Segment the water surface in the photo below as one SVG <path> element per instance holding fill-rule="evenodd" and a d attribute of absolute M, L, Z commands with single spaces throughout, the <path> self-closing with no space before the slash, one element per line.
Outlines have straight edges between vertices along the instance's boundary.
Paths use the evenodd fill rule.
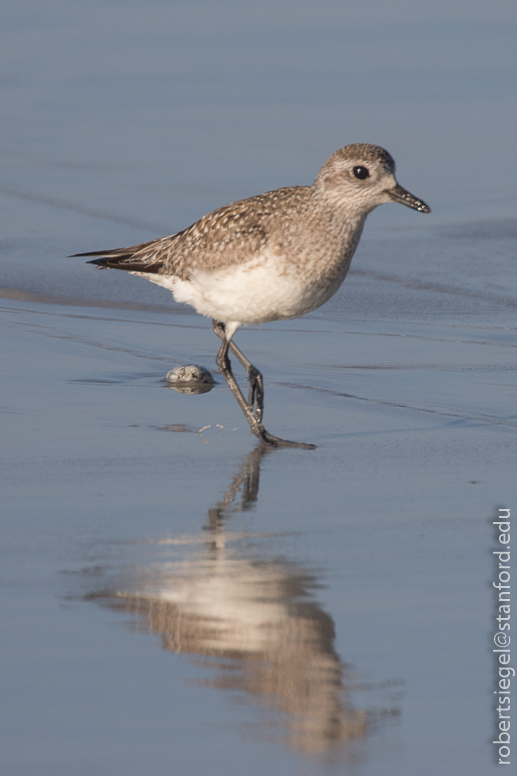
<path fill-rule="evenodd" d="M 454 773 L 492 773 L 492 555 L 491 519 L 497 506 L 515 504 L 516 393 L 515 148 L 514 6 L 506 2 L 482 3 L 290 3 L 37 2 L 4 3 L 1 85 L 3 110 L 0 269 L 2 341 L 2 557 L 3 771 L 10 776 L 90 774 L 360 774 L 364 776 Z M 379 142 L 396 157 L 400 183 L 433 206 L 429 217 L 392 205 L 372 213 L 345 285 L 327 305 L 302 319 L 238 331 L 237 342 L 266 375 L 266 426 L 275 434 L 317 444 L 316 451 L 282 450 L 262 454 L 214 364 L 217 342 L 207 321 L 174 304 L 166 291 L 121 273 L 97 272 L 68 254 L 135 243 L 181 229 L 212 208 L 277 186 L 311 182 L 323 161 L 342 144 L 360 141 Z M 172 366 L 196 362 L 213 370 L 217 384 L 202 396 L 176 393 L 162 379 Z"/>

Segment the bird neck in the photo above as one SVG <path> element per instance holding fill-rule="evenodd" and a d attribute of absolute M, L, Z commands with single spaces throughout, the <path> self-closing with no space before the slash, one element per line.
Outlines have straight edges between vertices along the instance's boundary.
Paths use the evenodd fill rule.
<path fill-rule="evenodd" d="M 342 245 L 345 253 L 349 254 L 348 245 L 352 254 L 353 253 L 362 233 L 365 221 L 370 210 L 365 209 L 364 204 L 342 199 L 332 196 L 326 191 L 313 186 L 312 211 L 317 219 L 325 224 L 325 228 L 336 241 Z"/>

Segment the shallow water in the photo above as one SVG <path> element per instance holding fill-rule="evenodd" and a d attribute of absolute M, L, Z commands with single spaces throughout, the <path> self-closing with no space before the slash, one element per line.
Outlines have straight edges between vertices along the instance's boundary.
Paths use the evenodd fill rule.
<path fill-rule="evenodd" d="M 461 773 L 483 776 L 496 768 L 493 760 L 492 527 L 496 507 L 515 505 L 516 391 L 515 187 L 509 134 L 515 123 L 515 60 L 507 57 L 515 11 L 507 3 L 436 4 L 432 12 L 415 3 L 348 3 L 286 4 L 123 3 L 6 3 L 2 90 L 4 109 L 0 320 L 2 325 L 2 557 L 3 771 L 10 776 L 77 774 L 353 774 L 369 775 Z M 278 185 L 309 182 L 324 159 L 340 145 L 361 139 L 381 143 L 397 158 L 400 182 L 434 207 L 429 217 L 390 205 L 371 215 L 346 284 L 327 305 L 303 319 L 239 331 L 236 340 L 266 375 L 266 425 L 274 434 L 317 444 L 315 451 L 283 449 L 262 454 L 214 364 L 217 341 L 207 321 L 174 304 L 166 291 L 120 273 L 98 272 L 66 254 L 141 241 L 182 228 L 213 207 Z M 197 362 L 213 370 L 217 385 L 202 395 L 180 394 L 163 382 L 170 367 Z"/>

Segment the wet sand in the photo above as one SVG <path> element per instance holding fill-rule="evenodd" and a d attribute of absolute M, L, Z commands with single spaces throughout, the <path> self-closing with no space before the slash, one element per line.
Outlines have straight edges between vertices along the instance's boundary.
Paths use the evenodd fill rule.
<path fill-rule="evenodd" d="M 7 1 L 3 10 L 0 265 L 0 360 L 2 371 L 0 478 L 2 501 L 0 652 L 2 667 L 2 772 L 9 776 L 243 776 L 403 776 L 497 772 L 493 757 L 493 516 L 497 507 L 515 508 L 517 303 L 515 191 L 514 9 L 505 3 L 354 3 L 217 3 L 64 3 L 58 0 Z M 69 254 L 142 242 L 176 232 L 219 205 L 280 186 L 311 183 L 322 162 L 343 143 L 376 142 L 393 153 L 400 182 L 434 209 L 427 217 L 391 204 L 370 215 L 348 279 L 329 304 L 302 319 L 238 331 L 236 341 L 265 374 L 267 427 L 273 434 L 316 444 L 314 451 L 283 449 L 263 454 L 214 364 L 218 343 L 208 322 L 174 303 L 166 291 L 120 272 L 98 272 Z M 177 393 L 163 381 L 169 368 L 193 362 L 212 370 L 217 385 L 202 396 Z"/>
<path fill-rule="evenodd" d="M 3 573 L 9 594 L 4 601 L 11 773 L 112 772 L 205 773 L 208 760 L 212 773 L 274 773 L 348 772 L 392 774 L 468 768 L 471 774 L 486 774 L 485 744 L 477 731 L 489 728 L 491 656 L 485 645 L 490 608 L 491 534 L 489 520 L 497 506 L 511 502 L 516 443 L 514 304 L 506 291 L 482 325 L 474 309 L 491 301 L 473 289 L 455 299 L 453 289 L 413 288 L 377 276 L 373 269 L 354 275 L 330 306 L 304 319 L 240 331 L 237 340 L 266 374 L 266 424 L 277 434 L 317 444 L 316 451 L 278 450 L 261 456 L 231 394 L 215 370 L 216 339 L 204 319 L 180 312 L 70 305 L 11 298 L 2 299 L 3 363 L 9 364 L 3 422 L 2 472 L 6 528 Z M 204 395 L 183 395 L 166 386 L 163 379 L 168 368 L 193 361 L 213 370 L 217 385 Z M 363 316 L 342 320 L 350 299 Z M 403 302 L 418 293 L 419 316 Z"/>

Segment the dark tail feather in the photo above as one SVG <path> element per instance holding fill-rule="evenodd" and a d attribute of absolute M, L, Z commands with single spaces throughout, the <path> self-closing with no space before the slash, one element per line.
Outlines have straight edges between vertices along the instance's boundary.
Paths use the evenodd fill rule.
<path fill-rule="evenodd" d="M 75 254 L 68 258 L 97 256 L 101 257 L 125 259 L 130 258 L 137 253 L 145 249 L 149 249 L 154 245 L 163 241 L 164 238 L 159 238 L 147 242 L 126 247 L 120 248 Z"/>
<path fill-rule="evenodd" d="M 117 251 L 112 251 L 107 250 L 103 251 L 89 252 L 84 253 L 74 254 L 67 257 L 70 258 L 82 257 L 97 256 L 101 256 L 105 257 L 112 256 L 116 255 Z M 127 257 L 131 255 L 130 253 L 126 253 Z M 93 262 L 87 262 L 90 263 L 95 263 Z"/>
<path fill-rule="evenodd" d="M 156 253 L 152 250 L 140 256 L 137 255 L 140 250 L 152 247 L 154 243 L 159 242 L 159 240 L 153 240 L 151 242 L 120 249 L 81 253 L 68 257 L 70 258 L 83 257 L 104 257 L 93 259 L 87 263 L 95 264 L 99 269 L 114 269 L 151 273 L 158 273 L 163 265 L 163 261 L 156 258 Z"/>
<path fill-rule="evenodd" d="M 131 255 L 123 257 L 101 258 L 88 261 L 87 263 L 95 265 L 100 269 L 117 269 L 132 272 L 158 273 L 163 265 L 162 261 L 148 262 L 144 262 L 140 260 L 131 261 Z M 91 254 L 83 254 L 87 256 Z"/>
<path fill-rule="evenodd" d="M 86 263 L 93 264 L 98 266 L 98 268 L 103 269 L 109 268 L 106 264 L 107 260 L 105 259 L 97 259 L 86 262 Z M 70 257 L 70 258 L 81 257 L 82 255 L 83 254 L 79 254 L 71 256 Z"/>
<path fill-rule="evenodd" d="M 123 268 L 117 260 L 106 258 L 98 258 L 85 263 L 96 265 L 100 269 L 107 269 L 111 268 L 120 269 L 128 269 L 125 265 Z M 76 257 L 81 257 L 90 255 L 92 254 L 76 254 L 78 255 L 71 256 L 71 258 Z"/>

